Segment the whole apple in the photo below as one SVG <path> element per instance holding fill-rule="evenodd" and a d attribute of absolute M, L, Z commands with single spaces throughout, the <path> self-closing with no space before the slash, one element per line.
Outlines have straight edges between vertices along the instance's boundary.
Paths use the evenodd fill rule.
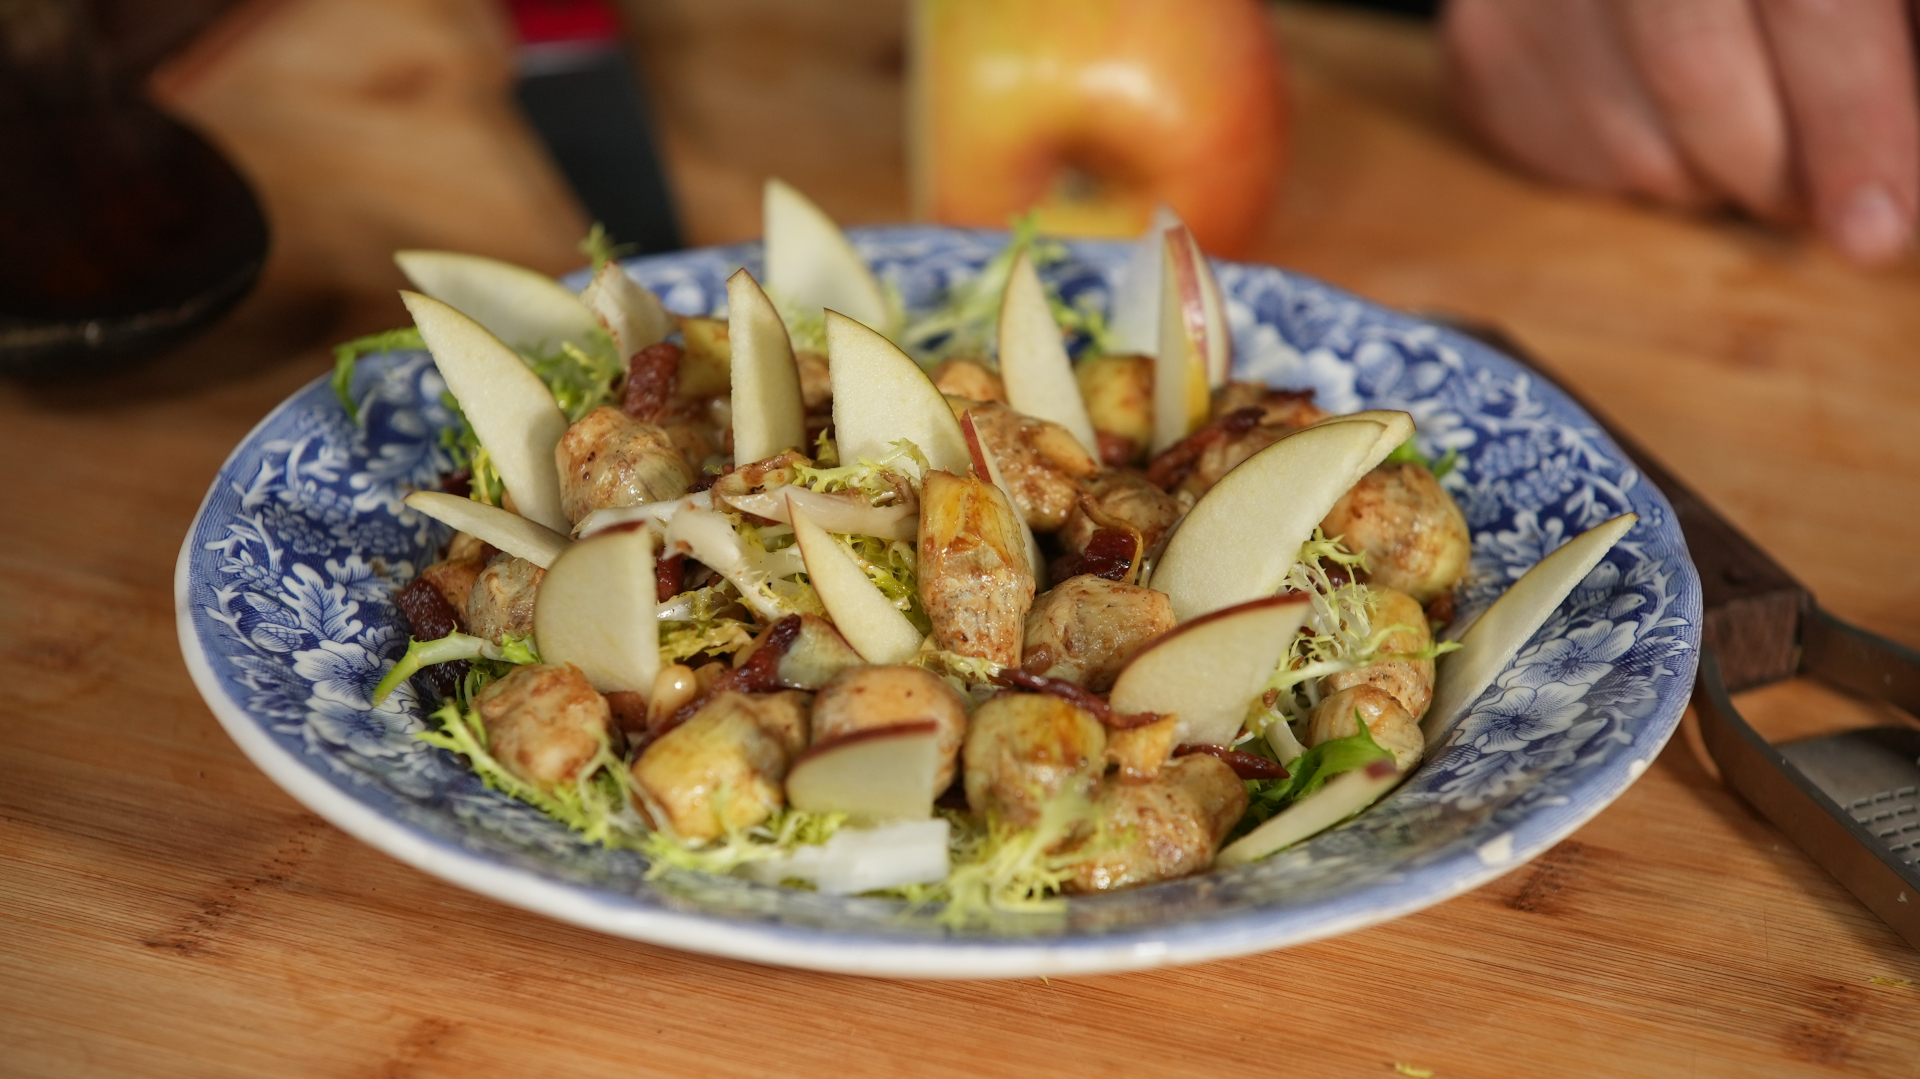
<path fill-rule="evenodd" d="M 1287 131 L 1280 57 L 1272 26 L 1257 0 L 915 0 L 909 142 L 916 215 L 944 223 L 1000 227 L 1015 213 L 1037 208 L 1043 232 L 1134 237 L 1148 225 L 1155 203 L 1165 202 L 1181 215 L 1205 249 L 1227 256 L 1245 252 L 1274 200 L 1282 169 Z"/>

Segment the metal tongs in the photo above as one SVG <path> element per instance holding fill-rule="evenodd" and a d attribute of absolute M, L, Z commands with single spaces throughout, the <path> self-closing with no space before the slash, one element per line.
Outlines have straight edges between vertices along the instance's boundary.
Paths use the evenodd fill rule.
<path fill-rule="evenodd" d="M 1702 580 L 1704 599 L 1703 647 L 1693 698 L 1705 746 L 1725 781 L 1910 944 L 1920 949 L 1920 727 L 1885 726 L 1772 745 L 1744 721 L 1729 693 L 1803 675 L 1920 717 L 1920 653 L 1851 625 L 1822 610 L 1801 584 L 1584 401 L 1580 402 L 1673 506 Z M 1543 371 L 1543 367 L 1497 329 L 1446 318 L 1456 328 Z"/>

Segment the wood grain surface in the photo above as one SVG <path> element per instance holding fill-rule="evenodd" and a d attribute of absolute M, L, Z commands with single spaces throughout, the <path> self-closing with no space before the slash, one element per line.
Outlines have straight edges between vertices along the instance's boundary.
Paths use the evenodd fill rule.
<path fill-rule="evenodd" d="M 0 659 L 9 674 L 0 733 L 0 1075 L 23 1076 L 1393 1076 L 1397 1064 L 1451 1076 L 1912 1076 L 1920 1073 L 1920 958 L 1709 775 L 1679 737 L 1630 791 L 1567 842 L 1489 886 L 1404 920 L 1302 948 L 1183 969 L 1047 982 L 900 983 L 821 975 L 719 961 L 583 931 L 493 903 L 391 861 L 301 809 L 239 755 L 187 681 L 175 637 L 171 577 L 179 541 L 220 460 L 270 407 L 326 367 L 328 342 L 402 320 L 385 251 L 401 244 L 457 245 L 564 270 L 582 218 L 501 98 L 505 49 L 483 6 L 460 0 L 261 0 L 161 86 L 169 105 L 214 134 L 261 185 L 280 251 L 262 290 L 216 331 L 138 371 L 90 384 L 0 384 L 7 558 L 0 562 Z M 1402 307 L 1454 311 L 1506 327 L 1718 506 L 1840 614 L 1911 645 L 1920 635 L 1920 265 L 1860 273 L 1802 241 L 1734 221 L 1698 221 L 1539 186 L 1484 157 L 1448 121 L 1436 51 L 1417 25 L 1288 6 L 1275 16 L 1290 55 L 1297 137 L 1290 181 L 1264 238 L 1263 256 Z M 639 24 L 712 61 L 651 75 L 696 240 L 754 233 L 752 190 L 770 169 L 804 181 L 848 219 L 887 220 L 903 213 L 897 146 L 899 102 L 896 8 L 875 11 L 859 71 L 728 86 L 726 27 L 683 0 Z M 1781 736 L 1887 719 L 1815 688 L 1789 683 L 1743 696 L 1750 719 Z M 782 17 L 833 40 L 840 10 L 787 4 Z M 757 94 L 792 93 L 763 112 Z"/>

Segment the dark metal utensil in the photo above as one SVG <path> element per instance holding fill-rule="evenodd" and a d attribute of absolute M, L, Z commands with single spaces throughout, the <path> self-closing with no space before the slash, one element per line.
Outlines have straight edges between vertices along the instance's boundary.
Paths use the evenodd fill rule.
<path fill-rule="evenodd" d="M 1704 601 L 1703 650 L 1693 698 L 1705 744 L 1724 780 L 1909 943 L 1920 949 L 1920 729 L 1881 726 L 1772 746 L 1745 721 L 1730 700 L 1730 692 L 1804 675 L 1920 717 L 1920 653 L 1855 627 L 1821 609 L 1801 584 L 1585 401 L 1565 387 L 1672 503 L 1702 578 Z M 1440 316 L 1442 320 L 1543 372 L 1545 368 L 1498 329 Z"/>

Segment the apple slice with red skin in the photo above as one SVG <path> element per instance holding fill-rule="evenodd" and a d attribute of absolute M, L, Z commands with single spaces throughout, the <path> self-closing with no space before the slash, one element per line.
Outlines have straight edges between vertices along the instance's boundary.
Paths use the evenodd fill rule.
<path fill-rule="evenodd" d="M 788 449 L 798 449 L 806 446 L 805 417 L 798 372 L 787 330 L 776 308 L 748 271 L 740 268 L 727 281 L 731 351 L 731 408 L 735 461 L 759 462 Z"/>
<path fill-rule="evenodd" d="M 555 449 L 570 425 L 546 386 L 513 349 L 471 317 L 441 300 L 404 290 L 400 293 L 438 368 L 479 442 L 486 448 L 520 515 L 563 534 L 572 528 L 562 509 Z"/>
<path fill-rule="evenodd" d="M 873 328 L 835 310 L 828 310 L 825 315 L 836 444 L 841 462 L 851 464 L 864 458 L 876 460 L 890 452 L 894 441 L 905 439 L 917 446 L 932 468 L 964 475 L 970 461 L 964 437 L 944 397 L 919 365 Z"/>
<path fill-rule="evenodd" d="M 659 650 L 654 535 L 649 528 L 636 528 L 602 534 L 574 543 L 553 562 L 539 586 L 534 605 L 534 637 L 543 663 L 572 663 L 585 674 L 595 690 L 605 693 L 621 691 L 651 693 L 659 665 Z"/>
<path fill-rule="evenodd" d="M 552 350 L 565 341 L 587 349 L 604 332 L 594 312 L 577 296 L 551 277 L 507 262 L 465 253 L 431 250 L 401 250 L 393 257 L 405 276 L 422 293 L 453 307 L 514 349 L 526 351 Z"/>
<path fill-rule="evenodd" d="M 1462 648 L 1439 659 L 1432 701 L 1422 723 L 1428 749 L 1434 748 L 1572 592 L 1638 520 L 1636 513 L 1625 513 L 1582 533 L 1543 558 L 1496 599 L 1457 639 Z"/>
<path fill-rule="evenodd" d="M 894 331 L 897 316 L 876 278 L 839 227 L 820 207 L 790 185 L 770 177 L 763 190 L 763 232 L 766 284 L 784 299 L 805 307 L 837 310 L 886 334 Z"/>
<path fill-rule="evenodd" d="M 1294 640 L 1311 609 L 1306 595 L 1290 594 L 1254 600 L 1189 621 L 1158 637 L 1132 658 L 1116 678 L 1108 701 L 1116 714 L 1174 714 L 1180 716 L 1175 744 L 1229 744 L 1241 729 L 1250 706 Z"/>
<path fill-rule="evenodd" d="M 977 427 L 970 412 L 963 415 L 960 423 L 976 475 L 983 477 L 999 489 L 1014 511 L 1014 517 L 1023 534 L 1025 551 L 1029 565 L 1029 572 L 1035 578 L 1036 591 L 1043 591 L 1048 587 L 1046 565 L 1043 553 L 1032 530 L 1018 509 L 1011 491 L 992 454 L 988 452 L 977 431 Z"/>
<path fill-rule="evenodd" d="M 545 570 L 572 544 L 567 536 L 504 509 L 444 492 L 416 491 L 403 500 L 408 507 L 470 535 L 512 556 L 522 558 Z"/>
<path fill-rule="evenodd" d="M 1161 300 L 1164 235 L 1168 229 L 1184 225 L 1178 215 L 1163 203 L 1155 207 L 1152 220 L 1145 233 L 1136 241 L 1113 300 L 1110 321 L 1113 353 L 1154 356 L 1159 348 L 1159 311 Z"/>
<path fill-rule="evenodd" d="M 1320 421 L 1320 425 L 1348 422 L 1376 422 L 1383 428 L 1374 447 L 1356 466 L 1352 481 L 1356 483 L 1414 435 L 1415 425 L 1410 413 L 1394 410 L 1366 410 L 1335 416 Z"/>
<path fill-rule="evenodd" d="M 641 350 L 666 339 L 677 328 L 673 317 L 650 291 L 633 280 L 617 262 L 609 262 L 597 272 L 580 297 L 612 339 L 618 356 L 628 359 Z"/>
<path fill-rule="evenodd" d="M 903 663 L 919 651 L 924 639 L 908 618 L 876 587 L 850 555 L 795 502 L 790 502 L 788 513 L 811 584 L 837 629 L 860 656 L 870 663 L 886 665 Z"/>
<path fill-rule="evenodd" d="M 788 804 L 801 811 L 846 814 L 850 824 L 866 825 L 931 817 L 940 762 L 938 724 L 931 719 L 862 730 L 807 748 L 796 757 L 786 776 Z"/>
<path fill-rule="evenodd" d="M 1360 812 L 1391 791 L 1403 778 L 1390 760 L 1378 760 L 1335 776 L 1318 790 L 1288 807 L 1221 851 L 1215 859 L 1215 868 L 1226 868 L 1258 860 L 1312 836 Z"/>
<path fill-rule="evenodd" d="M 1381 425 L 1369 419 L 1350 422 L 1309 427 L 1285 436 L 1230 471 L 1199 500 L 1173 534 L 1152 575 L 1151 586 L 1169 595 L 1176 618 L 1182 621 L 1277 592 L 1297 558 L 1302 546 L 1351 484 L 1380 442 Z"/>
<path fill-rule="evenodd" d="M 1061 425 L 1097 460 L 1100 452 L 1093 425 L 1080 392 L 1062 336 L 1028 252 L 1023 248 L 1016 257 L 1004 291 L 997 325 L 1000 372 L 1010 406 L 1019 412 Z"/>
<path fill-rule="evenodd" d="M 1225 383 L 1231 362 L 1231 337 L 1219 288 L 1205 256 L 1183 225 L 1164 232 L 1162 278 L 1159 312 L 1159 344 L 1155 356 L 1153 452 L 1160 452 L 1197 430 L 1207 419 L 1211 389 Z"/>

